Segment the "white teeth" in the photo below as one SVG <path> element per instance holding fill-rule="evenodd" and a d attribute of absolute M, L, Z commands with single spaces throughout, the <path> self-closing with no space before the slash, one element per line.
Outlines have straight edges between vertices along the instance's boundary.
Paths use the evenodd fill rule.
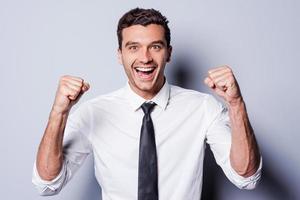
<path fill-rule="evenodd" d="M 155 67 L 148 67 L 146 68 L 140 67 L 135 68 L 139 71 L 146 72 L 152 71 L 154 68 Z"/>

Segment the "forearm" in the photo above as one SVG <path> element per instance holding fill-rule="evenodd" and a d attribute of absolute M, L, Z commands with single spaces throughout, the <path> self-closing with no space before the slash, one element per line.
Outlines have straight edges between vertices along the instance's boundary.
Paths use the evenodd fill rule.
<path fill-rule="evenodd" d="M 49 181 L 55 178 L 59 173 L 62 167 L 63 163 L 63 139 L 64 131 L 68 115 L 68 113 L 59 113 L 52 110 L 50 114 L 48 123 L 43 137 L 40 144 L 37 155 L 37 170 L 41 178 Z"/>
<path fill-rule="evenodd" d="M 244 102 L 242 98 L 234 104 L 228 106 L 232 132 L 232 143 L 230 153 L 230 158 L 231 164 L 235 171 L 241 176 L 248 177 L 254 174 L 258 168 L 259 164 L 260 156 L 258 146 L 254 134 L 254 132 L 252 128 L 247 114 L 246 107 Z"/>

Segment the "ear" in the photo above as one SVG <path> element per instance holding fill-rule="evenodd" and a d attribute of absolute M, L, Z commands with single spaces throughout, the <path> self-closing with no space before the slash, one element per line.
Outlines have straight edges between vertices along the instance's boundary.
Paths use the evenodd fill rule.
<path fill-rule="evenodd" d="M 117 51 L 118 57 L 118 61 L 120 65 L 123 65 L 122 56 L 122 50 L 118 48 L 118 53 Z"/>
<path fill-rule="evenodd" d="M 172 50 L 172 46 L 171 45 L 169 46 L 167 52 L 168 50 L 168 55 L 167 62 L 170 62 L 171 58 Z"/>

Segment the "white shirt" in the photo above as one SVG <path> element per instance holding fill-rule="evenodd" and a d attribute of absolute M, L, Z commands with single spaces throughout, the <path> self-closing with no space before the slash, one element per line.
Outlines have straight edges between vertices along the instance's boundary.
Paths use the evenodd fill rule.
<path fill-rule="evenodd" d="M 248 189 L 253 189 L 261 176 L 262 161 L 256 173 L 250 177 L 246 178 L 238 175 L 231 166 L 229 157 L 231 142 L 231 132 L 227 108 L 217 101 L 210 95 L 170 85 L 166 82 L 159 93 L 151 100 L 157 104 L 151 114 L 154 126 L 157 149 L 159 200 L 191 200 L 200 199 L 202 187 L 203 163 L 206 142 L 210 145 L 217 163 L 220 165 L 228 179 L 239 188 Z M 60 174 L 53 181 L 45 181 L 40 178 L 34 164 L 33 181 L 41 195 L 52 195 L 58 193 L 71 178 L 89 154 L 94 154 L 95 176 L 101 187 L 103 200 L 130 200 L 137 199 L 138 189 L 138 171 L 140 131 L 144 113 L 140 107 L 145 100 L 132 91 L 128 83 L 126 86 L 112 93 L 99 96 L 82 104 L 68 119 L 64 137 L 64 163 Z"/>

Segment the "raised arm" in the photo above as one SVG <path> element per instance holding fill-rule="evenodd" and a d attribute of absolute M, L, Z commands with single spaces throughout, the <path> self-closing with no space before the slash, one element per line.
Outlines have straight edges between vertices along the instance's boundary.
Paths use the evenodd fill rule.
<path fill-rule="evenodd" d="M 240 89 L 231 69 L 227 66 L 223 66 L 210 70 L 208 73 L 208 77 L 204 81 L 212 90 L 224 99 L 227 105 L 229 111 L 229 115 L 232 133 L 232 140 L 230 152 L 230 162 L 233 169 L 240 175 L 244 177 L 248 177 L 254 174 L 259 167 L 260 155 L 258 147 L 247 113 L 245 104 L 241 95 Z"/>
<path fill-rule="evenodd" d="M 44 180 L 49 181 L 54 179 L 59 173 L 62 167 L 63 163 L 63 141 L 64 131 L 69 113 L 73 105 L 76 104 L 84 92 L 85 93 L 89 88 L 89 84 L 84 82 L 84 80 L 80 78 L 71 76 L 64 76 L 60 78 L 58 88 L 56 94 L 54 103 L 51 110 L 47 126 L 46 128 L 37 153 L 36 165 L 39 176 Z"/>

